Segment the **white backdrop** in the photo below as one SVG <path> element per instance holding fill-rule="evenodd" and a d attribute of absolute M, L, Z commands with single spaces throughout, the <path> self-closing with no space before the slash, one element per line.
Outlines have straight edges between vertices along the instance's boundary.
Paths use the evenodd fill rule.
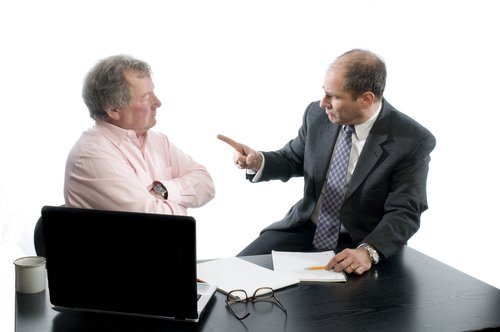
<path fill-rule="evenodd" d="M 497 5 L 495 1 L 339 1 L 218 0 L 156 1 L 30 1 L 4 1 L 0 4 L 1 122 L 0 139 L 2 160 L 0 164 L 0 236 L 2 264 L 12 264 L 13 257 L 33 253 L 32 231 L 42 205 L 62 205 L 63 174 L 67 153 L 81 133 L 93 124 L 80 97 L 82 77 L 99 58 L 125 52 L 149 62 L 153 69 L 156 92 L 163 104 L 159 110 L 157 130 L 164 132 L 179 146 L 209 169 L 216 183 L 217 197 L 206 206 L 190 212 L 198 219 L 198 258 L 234 256 L 268 224 L 281 218 L 302 194 L 302 179 L 255 184 L 245 181 L 243 173 L 232 165 L 232 150 L 214 137 L 220 132 L 260 150 L 278 149 L 296 135 L 305 108 L 309 102 L 321 98 L 324 70 L 336 56 L 351 48 L 367 48 L 381 55 L 388 65 L 388 81 L 385 96 L 392 104 L 430 129 L 437 137 L 437 146 L 432 155 L 428 184 L 429 210 L 423 214 L 421 229 L 410 241 L 410 246 L 500 289 L 497 236 L 500 229 L 497 204 L 499 183 L 498 168 L 493 161 L 497 152 L 499 111 L 497 106 L 499 65 Z"/>

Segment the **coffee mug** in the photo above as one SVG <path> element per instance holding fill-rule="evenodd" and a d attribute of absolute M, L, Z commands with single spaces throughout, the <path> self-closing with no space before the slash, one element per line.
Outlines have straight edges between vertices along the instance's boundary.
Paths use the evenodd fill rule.
<path fill-rule="evenodd" d="M 14 261 L 15 269 L 15 283 L 16 291 L 20 293 L 29 294 L 37 293 L 45 290 L 46 280 L 46 267 L 45 269 L 46 258 L 39 256 L 28 256 L 19 258 Z"/>

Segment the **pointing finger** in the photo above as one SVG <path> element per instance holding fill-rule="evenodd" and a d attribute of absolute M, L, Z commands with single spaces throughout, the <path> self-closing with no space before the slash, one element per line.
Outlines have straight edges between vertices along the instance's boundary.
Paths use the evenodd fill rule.
<path fill-rule="evenodd" d="M 217 138 L 220 140 L 226 143 L 242 154 L 244 154 L 244 149 L 243 145 L 226 136 L 219 134 L 218 133 Z"/>

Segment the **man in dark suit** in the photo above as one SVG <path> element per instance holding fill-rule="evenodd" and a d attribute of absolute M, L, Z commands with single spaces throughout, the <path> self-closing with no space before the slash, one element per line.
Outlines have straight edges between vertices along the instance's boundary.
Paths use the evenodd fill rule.
<path fill-rule="evenodd" d="M 397 252 L 419 228 L 421 215 L 427 208 L 426 185 L 430 155 L 436 144 L 434 136 L 425 128 L 390 105 L 383 97 L 386 79 L 386 64 L 376 55 L 368 51 L 356 49 L 347 52 L 336 59 L 327 70 L 323 87 L 325 94 L 321 101 L 312 103 L 306 108 L 298 135 L 279 150 L 271 152 L 259 152 L 222 135 L 217 136 L 235 149 L 234 160 L 238 168 L 247 169 L 247 176 L 253 183 L 278 179 L 284 181 L 300 176 L 304 177 L 304 197 L 294 205 L 283 219 L 265 228 L 257 239 L 238 255 L 270 254 L 271 250 L 302 251 L 332 249 L 338 252 L 326 267 L 349 273 L 362 274 L 383 259 Z M 343 200 L 339 211 L 340 231 L 337 242 L 333 248 L 318 247 L 314 241 L 319 215 L 326 196 L 328 171 L 340 132 L 346 125 L 354 128 L 350 150 L 346 179 L 342 180 Z"/>

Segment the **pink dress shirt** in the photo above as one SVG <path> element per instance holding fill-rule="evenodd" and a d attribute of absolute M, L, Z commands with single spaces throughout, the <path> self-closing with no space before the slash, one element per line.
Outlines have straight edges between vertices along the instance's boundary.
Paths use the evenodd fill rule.
<path fill-rule="evenodd" d="M 70 152 L 66 164 L 64 191 L 65 205 L 73 207 L 168 214 L 187 215 L 187 208 L 194 208 L 202 206 L 211 200 L 215 194 L 214 183 L 206 168 L 181 151 L 163 134 L 149 130 L 147 134 L 138 138 L 134 131 L 120 128 L 99 119 L 94 127 L 84 132 Z M 151 192 L 153 181 L 160 181 L 168 189 L 168 201 L 160 198 Z"/>

